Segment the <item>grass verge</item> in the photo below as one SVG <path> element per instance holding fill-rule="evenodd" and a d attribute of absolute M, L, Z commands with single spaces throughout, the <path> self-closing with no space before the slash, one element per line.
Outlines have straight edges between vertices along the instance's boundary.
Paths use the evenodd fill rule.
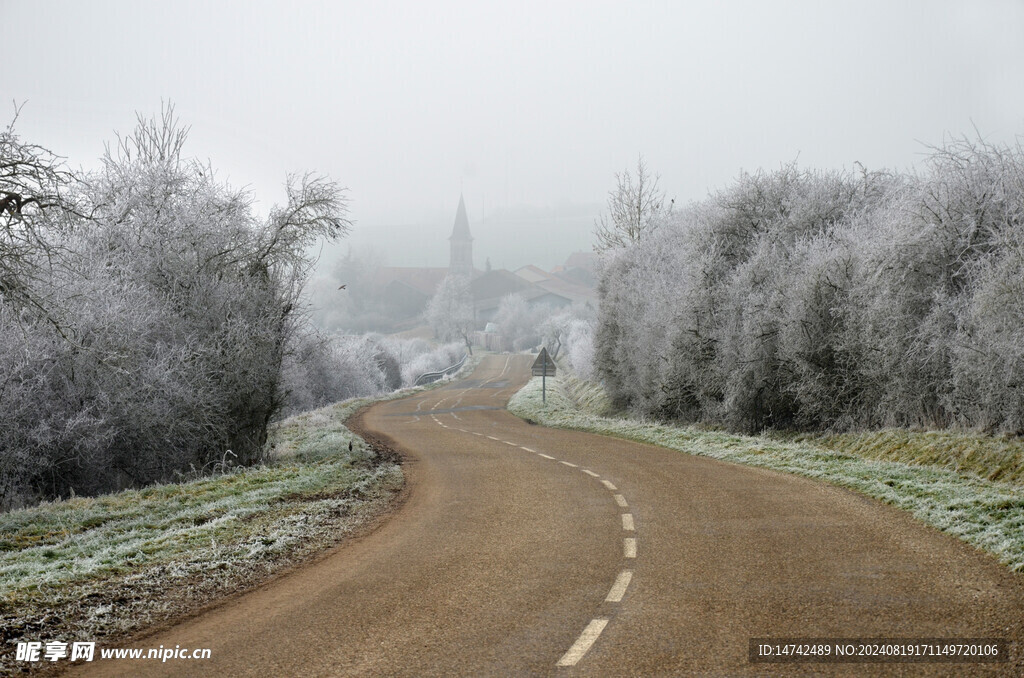
<path fill-rule="evenodd" d="M 906 510 L 925 523 L 956 536 L 993 555 L 1015 572 L 1024 572 L 1024 490 L 1019 485 L 994 481 L 962 471 L 890 460 L 868 458 L 856 455 L 858 437 L 807 436 L 803 439 L 781 439 L 777 436 L 745 436 L 597 414 L 575 396 L 582 387 L 569 376 L 569 388 L 563 387 L 563 376 L 548 380 L 547 404 L 541 402 L 540 378 L 534 378 L 510 400 L 508 408 L 513 414 L 545 425 L 621 437 L 707 457 L 802 475 L 846 487 Z M 919 436 L 915 450 L 927 447 L 931 434 L 901 433 L 909 437 Z"/>
<path fill-rule="evenodd" d="M 14 661 L 17 641 L 57 642 L 96 641 L 100 646 L 188 613 L 227 594 L 249 589 L 288 567 L 301 562 L 369 524 L 389 507 L 405 481 L 393 453 L 371 447 L 344 424 L 360 407 L 436 386 L 403 390 L 383 397 L 354 399 L 292 417 L 271 427 L 268 464 L 175 484 L 165 484 L 89 498 L 79 497 L 0 514 L 0 676 L 29 670 L 55 670 L 67 663 L 31 665 Z M 478 360 L 468 361 L 462 372 L 474 367 Z"/>
<path fill-rule="evenodd" d="M 878 431 L 831 434 L 778 434 L 779 438 L 797 442 L 806 442 L 838 452 L 860 457 L 948 469 L 962 474 L 1024 487 L 1024 439 L 1006 435 L 994 436 L 968 431 L 911 431 L 903 429 L 886 429 Z"/>

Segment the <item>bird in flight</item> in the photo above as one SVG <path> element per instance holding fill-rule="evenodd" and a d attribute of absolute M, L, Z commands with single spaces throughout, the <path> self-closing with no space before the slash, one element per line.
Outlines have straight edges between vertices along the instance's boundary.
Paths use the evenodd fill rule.
<path fill-rule="evenodd" d="M 342 290 L 346 289 L 347 285 L 348 284 L 343 284 L 337 288 L 339 289 L 337 290 Z"/>

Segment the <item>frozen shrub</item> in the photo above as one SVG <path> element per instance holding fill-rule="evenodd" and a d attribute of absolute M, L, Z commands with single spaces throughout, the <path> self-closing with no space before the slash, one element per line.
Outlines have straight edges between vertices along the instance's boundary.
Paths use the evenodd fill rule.
<path fill-rule="evenodd" d="M 0 290 L 0 508 L 39 498 L 104 491 L 172 479 L 179 473 L 208 470 L 228 454 L 243 465 L 259 461 L 269 420 L 282 406 L 282 361 L 288 342 L 304 322 L 296 307 L 311 265 L 304 252 L 319 238 L 336 238 L 346 232 L 345 203 L 335 184 L 312 175 L 288 180 L 287 203 L 262 220 L 252 212 L 251 197 L 217 182 L 211 169 L 181 155 L 186 134 L 167 107 L 161 120 L 139 120 L 138 128 L 104 156 L 102 169 L 67 186 L 45 187 L 55 198 L 46 205 L 62 211 L 61 247 L 49 248 L 43 238 L 26 239 L 20 267 L 1 273 Z"/>
<path fill-rule="evenodd" d="M 402 381 L 404 386 L 412 386 L 417 378 L 424 373 L 440 371 L 457 363 L 466 353 L 465 346 L 459 342 L 452 342 L 421 353 L 410 358 L 402 367 Z"/>
<path fill-rule="evenodd" d="M 434 337 L 446 342 L 461 338 L 468 352 L 472 354 L 470 334 L 476 326 L 469 277 L 465 275 L 448 275 L 442 281 L 435 294 L 429 301 L 424 316 L 434 332 Z"/>
<path fill-rule="evenodd" d="M 935 151 L 919 177 L 886 173 L 813 173 L 788 164 L 777 171 L 746 174 L 707 200 L 675 212 L 670 222 L 640 242 L 606 254 L 600 286 L 601 308 L 595 339 L 595 366 L 616 405 L 644 414 L 689 421 L 711 421 L 750 431 L 768 427 L 963 426 L 1018 432 L 1024 428 L 1024 365 L 1022 263 L 1024 236 L 1024 154 L 1019 147 L 1005 148 L 959 140 Z"/>
<path fill-rule="evenodd" d="M 545 306 L 530 307 L 525 298 L 518 294 L 510 294 L 502 299 L 494 316 L 494 322 L 498 327 L 503 338 L 510 344 L 513 351 L 520 351 L 537 345 L 540 340 L 538 325 L 543 318 L 551 314 L 551 309 Z"/>

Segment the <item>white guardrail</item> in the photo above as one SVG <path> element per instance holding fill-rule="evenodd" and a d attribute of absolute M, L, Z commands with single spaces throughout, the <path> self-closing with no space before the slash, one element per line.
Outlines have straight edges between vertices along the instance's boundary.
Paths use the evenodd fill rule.
<path fill-rule="evenodd" d="M 457 371 L 462 367 L 468 357 L 468 353 L 464 353 L 461 359 L 456 363 L 440 371 L 423 373 L 415 380 L 414 385 L 418 386 L 431 383 Z"/>

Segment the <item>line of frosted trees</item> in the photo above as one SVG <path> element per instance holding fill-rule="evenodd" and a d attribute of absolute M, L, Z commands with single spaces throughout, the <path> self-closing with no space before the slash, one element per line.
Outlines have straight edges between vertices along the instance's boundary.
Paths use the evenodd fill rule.
<path fill-rule="evenodd" d="M 231 462 L 246 465 L 261 461 L 269 422 L 284 413 L 399 386 L 404 378 L 397 353 L 425 354 L 428 350 L 365 337 L 335 340 L 317 333 L 306 320 L 301 292 L 314 264 L 306 254 L 316 241 L 342 237 L 349 229 L 344 191 L 328 179 L 311 175 L 292 177 L 287 183 L 287 201 L 264 217 L 254 213 L 251 195 L 217 181 L 210 167 L 182 155 L 186 134 L 168 105 L 159 119 L 143 120 L 104 155 L 101 169 L 85 175 L 69 172 L 51 152 L 21 139 L 12 126 L 0 131 L 0 510 L 70 493 L 86 494 L 168 480 Z"/>
<path fill-rule="evenodd" d="M 561 358 L 583 379 L 593 378 L 593 340 L 596 311 L 588 304 L 579 302 L 567 307 L 555 308 L 547 304 L 531 306 L 522 295 L 514 293 L 505 296 L 500 302 L 492 321 L 503 341 L 505 349 L 516 351 L 529 350 L 543 344 L 554 358 Z M 443 280 L 424 312 L 424 318 L 440 340 L 461 339 L 466 350 L 471 353 L 471 333 L 480 328 L 475 316 L 469 277 L 450 274 Z"/>
<path fill-rule="evenodd" d="M 730 186 L 699 203 L 677 210 L 635 244 L 609 250 L 605 259 L 595 357 L 597 371 L 617 405 L 645 415 L 689 422 L 712 422 L 747 432 L 773 428 L 942 427 L 956 426 L 1024 434 L 1024 150 L 959 139 L 933 151 L 920 173 L 808 171 L 789 164 L 776 171 L 744 174 Z"/>

